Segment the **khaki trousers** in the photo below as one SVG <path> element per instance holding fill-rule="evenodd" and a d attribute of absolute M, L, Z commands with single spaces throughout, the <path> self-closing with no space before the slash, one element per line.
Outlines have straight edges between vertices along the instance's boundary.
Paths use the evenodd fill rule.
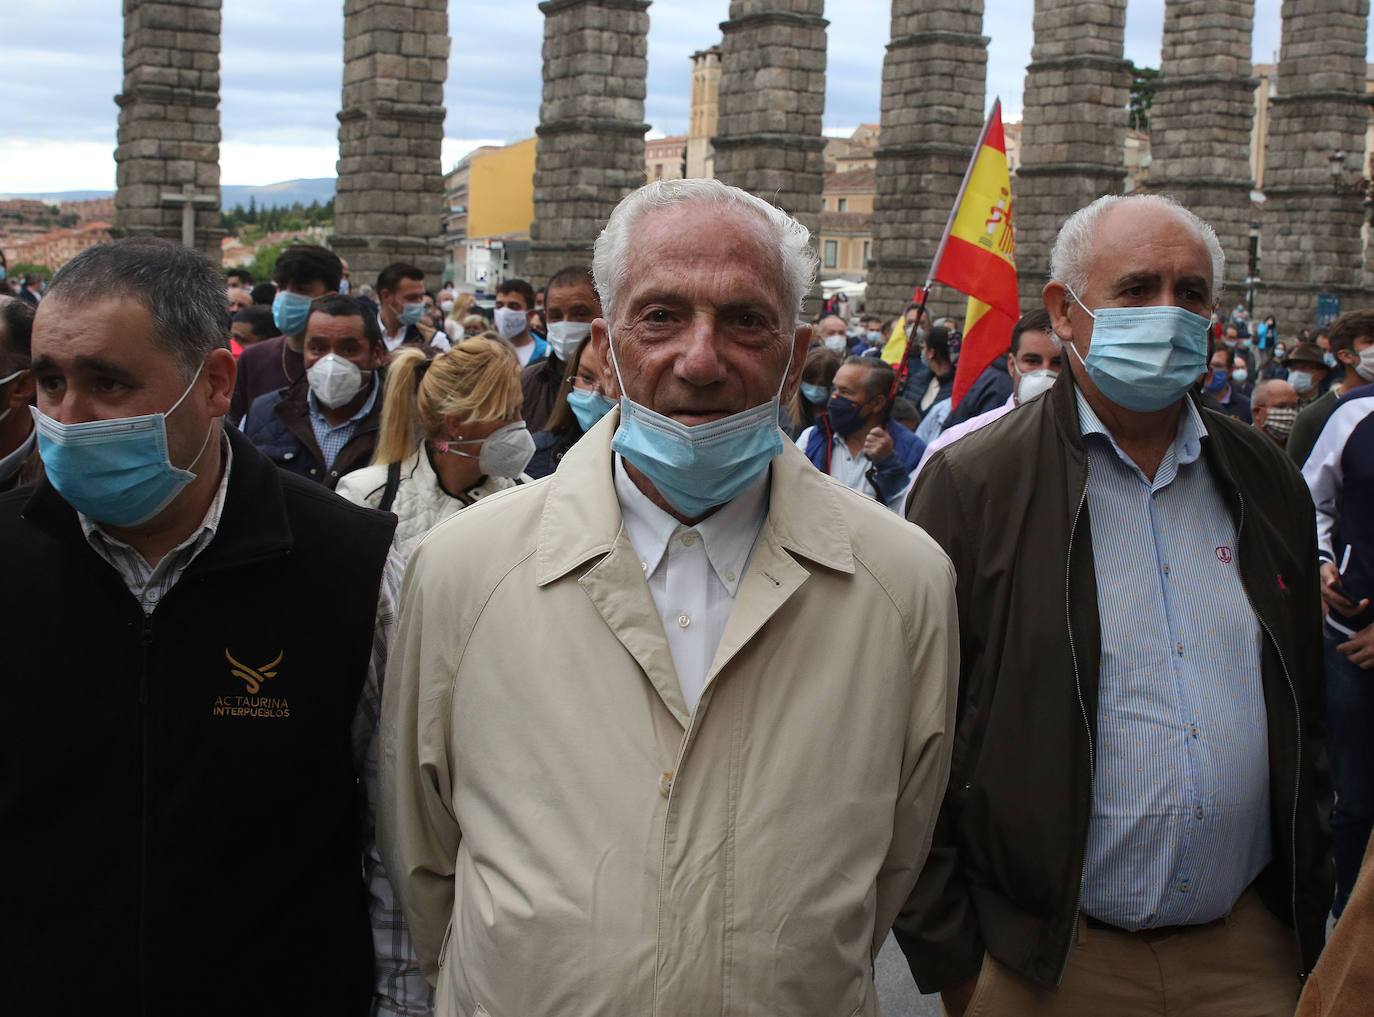
<path fill-rule="evenodd" d="M 1089 926 L 1082 917 L 1059 991 L 1043 989 L 986 955 L 966 1017 L 1293 1017 L 1299 990 L 1300 960 L 1294 933 L 1271 914 L 1253 889 L 1245 891 L 1229 915 L 1214 923 L 1169 934 L 1133 933 Z"/>

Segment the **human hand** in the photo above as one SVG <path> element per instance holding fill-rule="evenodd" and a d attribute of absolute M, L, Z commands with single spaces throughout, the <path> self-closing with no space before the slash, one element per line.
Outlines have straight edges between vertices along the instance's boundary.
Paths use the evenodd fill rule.
<path fill-rule="evenodd" d="M 870 461 L 876 464 L 886 460 L 892 453 L 894 446 L 893 440 L 884 428 L 875 427 L 869 431 L 864 440 L 863 453 Z"/>
<path fill-rule="evenodd" d="M 1351 600 L 1343 589 L 1339 570 L 1334 563 L 1327 561 L 1320 565 L 1320 585 L 1323 601 L 1329 609 L 1333 609 L 1346 616 L 1353 616 L 1368 608 L 1370 601 L 1366 598 L 1358 602 Z"/>
<path fill-rule="evenodd" d="M 1347 642 L 1338 645 L 1337 649 L 1348 656 L 1349 660 L 1364 670 L 1374 670 L 1374 622 L 1361 630 Z"/>

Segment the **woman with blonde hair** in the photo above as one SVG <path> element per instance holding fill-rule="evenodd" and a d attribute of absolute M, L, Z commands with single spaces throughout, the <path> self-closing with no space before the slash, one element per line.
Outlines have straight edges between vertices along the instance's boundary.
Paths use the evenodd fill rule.
<path fill-rule="evenodd" d="M 432 525 L 481 498 L 525 481 L 524 470 L 534 451 L 533 441 L 521 418 L 520 367 L 513 350 L 503 340 L 467 339 L 429 361 L 420 350 L 401 349 L 389 363 L 377 443 L 372 465 L 342 477 L 336 492 L 356 504 L 395 512 L 399 519 L 394 544 L 403 557 L 407 557 Z"/>

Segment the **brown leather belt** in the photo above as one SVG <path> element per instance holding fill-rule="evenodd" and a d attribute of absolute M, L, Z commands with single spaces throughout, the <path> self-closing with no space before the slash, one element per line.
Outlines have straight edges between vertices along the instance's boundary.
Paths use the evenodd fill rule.
<path fill-rule="evenodd" d="M 1088 928 L 1101 931 L 1108 931 L 1137 937 L 1149 942 L 1161 940 L 1182 933 L 1192 932 L 1212 927 L 1223 922 L 1224 918 L 1216 919 L 1210 922 L 1193 925 L 1175 925 L 1143 929 L 1135 931 L 1127 930 L 1084 914 L 1084 919 Z"/>

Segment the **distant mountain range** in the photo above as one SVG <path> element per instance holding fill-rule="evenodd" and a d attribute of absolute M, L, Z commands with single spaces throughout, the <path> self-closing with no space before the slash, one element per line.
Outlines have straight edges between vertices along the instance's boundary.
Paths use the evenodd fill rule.
<path fill-rule="evenodd" d="M 288 207 L 298 202 L 307 207 L 314 201 L 325 203 L 335 194 L 336 178 L 312 178 L 285 181 L 264 185 L 222 185 L 221 190 L 222 207 L 229 210 L 241 204 L 246 210 L 251 200 L 255 200 L 257 208 Z M 0 200 L 22 199 L 41 200 L 51 203 L 100 199 L 113 197 L 114 191 L 79 190 L 75 191 L 0 194 Z"/>

